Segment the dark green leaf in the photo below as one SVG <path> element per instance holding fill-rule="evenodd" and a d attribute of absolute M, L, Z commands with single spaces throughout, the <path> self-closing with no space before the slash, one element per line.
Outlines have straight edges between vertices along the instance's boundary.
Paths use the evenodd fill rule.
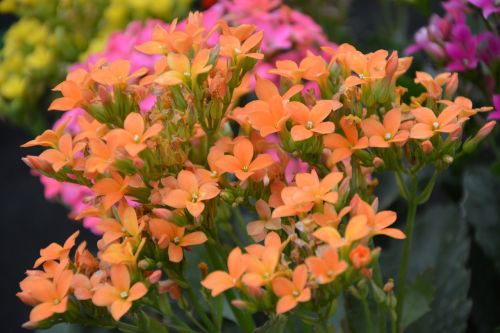
<path fill-rule="evenodd" d="M 288 317 L 283 315 L 279 315 L 275 317 L 270 319 L 263 325 L 255 329 L 254 333 L 283 333 L 286 326 L 287 321 Z"/>

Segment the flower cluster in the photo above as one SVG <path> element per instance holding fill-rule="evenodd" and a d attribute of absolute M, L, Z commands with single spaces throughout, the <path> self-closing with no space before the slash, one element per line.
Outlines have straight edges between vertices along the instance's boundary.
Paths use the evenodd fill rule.
<path fill-rule="evenodd" d="M 49 87 L 62 79 L 66 67 L 86 54 L 102 49 L 102 45 L 113 31 L 123 28 L 132 20 L 151 18 L 169 19 L 186 13 L 190 4 L 189 0 L 128 1 L 114 0 L 99 0 L 90 2 L 82 0 L 61 2 L 57 1 L 31 1 L 7 0 L 0 3 L 0 12 L 11 13 L 21 17 L 6 33 L 3 47 L 0 54 L 0 107 L 2 114 L 13 121 L 34 131 L 39 131 L 44 128 L 42 113 L 36 112 Z M 71 24 L 79 21 L 78 25 Z"/>
<path fill-rule="evenodd" d="M 264 1 L 260 3 L 253 3 L 250 7 L 248 2 L 235 0 L 224 0 L 204 11 L 203 22 L 204 27 L 208 29 L 223 17 L 228 19 L 236 25 L 245 24 L 256 24 L 257 29 L 265 32 L 261 47 L 265 57 L 263 61 L 257 64 L 255 71 L 264 77 L 272 78 L 277 76 L 267 72 L 278 59 L 297 60 L 306 54 L 307 49 L 318 50 L 320 45 L 330 45 L 320 27 L 308 17 L 277 2 Z M 105 58 L 109 61 L 120 59 L 127 59 L 131 62 L 131 66 L 134 70 L 144 66 L 151 70 L 158 56 L 145 54 L 138 51 L 135 47 L 151 39 L 154 26 L 160 25 L 166 30 L 169 26 L 157 20 L 148 20 L 143 24 L 139 22 L 133 22 L 122 32 L 115 32 L 111 34 L 103 51 L 89 55 L 83 63 L 73 66 L 72 69 L 81 68 L 88 70 L 90 66 L 101 58 Z M 49 199 L 58 199 L 71 208 L 71 216 L 76 216 L 88 206 L 84 199 L 93 193 L 86 187 L 70 183 L 63 183 L 42 175 L 41 179 L 45 189 L 45 196 Z M 65 113 L 61 119 L 54 124 L 54 129 L 64 122 L 69 118 L 73 119 L 66 124 L 66 128 L 74 133 L 80 131 L 76 117 L 84 112 L 81 108 L 75 108 Z M 100 233 L 95 227 L 98 222 L 97 218 L 89 216 L 83 219 L 83 225 L 96 233 Z M 141 110 L 148 110 L 155 100 L 151 97 L 142 101 Z M 296 163 L 294 159 L 287 170 L 291 171 Z M 185 23 L 181 21 L 180 26 Z"/>
<path fill-rule="evenodd" d="M 183 24 L 156 25 L 151 38 L 136 49 L 157 58 L 152 69 L 132 67 L 130 60 L 98 60 L 86 68 L 75 69 L 56 88 L 63 96 L 52 102 L 50 109 L 65 111 L 79 107 L 84 111 L 76 116 L 80 131 L 67 130 L 70 118 L 27 143 L 47 148 L 38 156 L 27 156 L 24 162 L 42 174 L 53 179 L 86 186 L 94 194 L 86 198 L 87 206 L 76 217 L 98 217 L 96 228 L 102 232 L 95 258 L 81 244 L 70 261 L 75 234 L 64 245 L 52 244 L 43 250 L 34 267 L 43 266 L 43 270 L 30 271 L 21 285 L 20 299 L 33 306 L 28 326 L 45 327 L 62 321 L 117 328 L 128 331 L 159 331 L 161 326 L 177 331 L 221 332 L 223 302 L 217 295 L 224 293 L 243 332 L 252 332 L 255 326 L 251 313 L 259 311 L 271 318 L 282 314 L 313 319 L 314 324 L 326 325 L 341 294 L 349 293 L 360 300 L 375 292 L 379 305 L 394 319 L 396 303 L 391 281 L 384 286 L 376 271 L 380 250 L 372 239 L 379 234 L 402 240 L 406 236 L 393 226 L 397 218 L 395 212 L 380 210 L 372 189 L 378 184 L 373 172 L 389 170 L 397 174 L 402 195 L 413 196 L 416 192 L 404 183 L 403 174 L 413 176 L 424 167 L 432 164 L 437 172 L 447 167 L 458 153 L 472 149 L 495 125 L 489 122 L 477 135 L 462 142 L 462 129 L 472 116 L 489 108 L 474 108 L 466 97 L 454 97 L 458 76 L 447 72 L 435 78 L 420 71 L 416 79 L 427 91 L 405 103 L 405 88 L 397 85 L 397 80 L 410 66 L 411 60 L 383 50 L 364 54 L 348 44 L 321 49 L 329 58 L 309 52 L 302 60 L 278 60 L 270 72 L 280 77 L 281 86 L 256 74 L 255 92 L 257 99 L 239 108 L 235 101 L 248 90 L 251 72 L 262 55 L 263 32 L 246 23 L 233 28 L 222 20 L 207 29 L 200 13 L 192 13 Z M 191 255 L 203 244 L 206 261 Z M 429 185 L 414 200 L 425 201 L 429 191 Z M 200 280 L 205 289 L 194 291 Z M 198 263 L 199 273 L 191 273 Z"/>
<path fill-rule="evenodd" d="M 489 100 L 493 99 L 496 111 L 491 114 L 491 118 L 500 119 L 500 106 L 496 101 L 500 98 L 497 93 L 499 85 L 498 79 L 499 75 L 498 68 L 500 49 L 500 37 L 496 28 L 495 18 L 500 14 L 500 8 L 491 0 L 448 0 L 442 4 L 446 14 L 442 17 L 436 14 L 431 17 L 429 26 L 420 28 L 415 35 L 416 42 L 405 50 L 407 54 L 412 54 L 422 50 L 432 57 L 436 62 L 451 71 L 477 73 L 471 77 L 477 86 L 483 86 Z M 482 22 L 486 24 L 476 33 L 472 27 L 477 26 L 481 27 Z M 475 25 L 470 22 L 476 20 L 480 23 Z"/>

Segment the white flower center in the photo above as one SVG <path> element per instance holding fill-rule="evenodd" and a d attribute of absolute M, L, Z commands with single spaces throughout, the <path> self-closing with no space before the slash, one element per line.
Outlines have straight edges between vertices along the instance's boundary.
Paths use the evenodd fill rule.
<path fill-rule="evenodd" d="M 295 289 L 292 293 L 292 295 L 295 297 L 297 297 L 301 294 L 297 291 Z"/>
<path fill-rule="evenodd" d="M 198 198 L 199 198 L 198 194 L 194 193 L 191 195 L 191 201 L 193 202 L 197 202 Z"/>
<path fill-rule="evenodd" d="M 392 135 L 391 133 L 387 132 L 385 135 L 385 139 L 387 140 L 391 139 Z"/>
<path fill-rule="evenodd" d="M 437 129 L 439 126 L 439 124 L 436 120 L 435 123 L 434 121 L 432 125 L 434 129 Z"/>
<path fill-rule="evenodd" d="M 306 127 L 308 129 L 312 129 L 313 127 L 313 122 L 309 120 L 308 122 L 307 120 Z"/>
<path fill-rule="evenodd" d="M 241 49 L 240 48 L 236 48 L 235 47 L 234 52 L 238 54 L 241 53 Z"/>
<path fill-rule="evenodd" d="M 120 293 L 120 297 L 123 299 L 125 299 L 129 296 L 127 291 L 124 291 Z"/>
<path fill-rule="evenodd" d="M 138 143 L 140 140 L 140 138 L 138 134 L 135 134 L 133 138 L 134 142 Z"/>
<path fill-rule="evenodd" d="M 189 72 L 184 72 L 183 75 L 188 77 L 189 76 L 192 74 Z"/>

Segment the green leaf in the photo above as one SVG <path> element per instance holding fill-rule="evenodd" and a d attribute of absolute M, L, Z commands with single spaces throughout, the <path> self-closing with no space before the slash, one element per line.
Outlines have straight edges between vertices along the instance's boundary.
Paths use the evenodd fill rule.
<path fill-rule="evenodd" d="M 466 172 L 464 176 L 463 187 L 464 185 L 464 196 L 463 205 L 467 222 L 473 226 L 475 239 L 485 254 L 493 261 L 496 270 L 500 273 L 500 197 L 498 194 L 500 187 L 500 177 L 495 176 L 486 167 L 477 167 Z"/>
<path fill-rule="evenodd" d="M 470 246 L 465 220 L 460 214 L 460 206 L 453 204 L 443 204 L 430 207 L 423 212 L 419 209 L 417 216 L 411 249 L 408 276 L 409 280 L 415 280 L 418 275 L 425 271 L 433 272 L 433 277 L 435 293 L 428 312 L 409 326 L 407 332 L 464 332 L 466 327 L 469 313 L 471 309 L 471 302 L 467 297 L 470 284 L 470 272 L 466 267 Z M 396 277 L 401 252 L 402 242 L 392 241 L 388 250 L 383 251 L 381 257 L 382 273 L 387 274 L 385 278 Z"/>
<path fill-rule="evenodd" d="M 404 305 L 402 323 L 403 327 L 407 327 L 412 323 L 419 319 L 431 310 L 430 306 L 433 299 L 434 290 L 433 285 L 433 273 L 431 270 L 427 270 L 418 276 L 412 284 L 407 287 Z"/>
<path fill-rule="evenodd" d="M 287 323 L 288 317 L 284 315 L 279 315 L 270 319 L 263 325 L 259 327 L 254 330 L 254 333 L 283 333 Z"/>

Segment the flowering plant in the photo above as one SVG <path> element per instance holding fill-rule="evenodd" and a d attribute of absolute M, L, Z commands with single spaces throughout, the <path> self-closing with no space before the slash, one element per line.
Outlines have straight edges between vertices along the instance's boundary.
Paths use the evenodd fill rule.
<path fill-rule="evenodd" d="M 255 24 L 257 29 L 266 32 L 260 47 L 265 58 L 255 65 L 254 71 L 261 76 L 278 82 L 279 76 L 268 73 L 276 60 L 292 60 L 297 61 L 306 55 L 308 48 L 314 52 L 320 52 L 320 45 L 334 45 L 327 41 L 321 28 L 310 18 L 297 11 L 282 5 L 280 1 L 254 3 L 250 7 L 247 1 L 233 0 L 223 0 L 203 12 L 203 24 L 206 29 L 210 29 L 218 20 L 223 18 L 229 20 L 233 25 L 248 24 Z M 91 54 L 83 63 L 71 67 L 87 69 L 90 64 L 94 63 L 100 58 L 105 58 L 109 61 L 120 59 L 126 59 L 130 61 L 132 70 L 144 67 L 152 70 L 158 56 L 141 53 L 135 47 L 151 39 L 154 26 L 159 24 L 168 29 L 167 25 L 157 20 L 149 20 L 143 23 L 138 21 L 133 22 L 122 32 L 115 32 L 111 34 L 103 51 Z M 87 207 L 85 198 L 93 194 L 88 187 L 66 182 L 62 182 L 42 175 L 41 180 L 45 188 L 45 195 L 47 199 L 58 199 L 71 209 L 70 215 L 74 217 Z M 85 111 L 78 107 L 68 111 L 54 124 L 54 128 L 67 121 L 66 130 L 74 132 L 79 130 L 78 116 Z M 83 225 L 97 234 L 101 233 L 96 228 L 99 218 L 88 216 L 83 219 Z M 154 103 L 154 99 L 151 95 L 149 99 L 142 100 L 141 109 L 147 108 L 149 104 Z M 181 25 L 186 23 L 181 21 Z"/>
<path fill-rule="evenodd" d="M 467 88 L 478 90 L 486 100 L 491 101 L 496 109 L 489 115 L 493 119 L 500 119 L 500 104 L 499 85 L 500 37 L 498 33 L 498 17 L 500 9 L 494 0 L 448 0 L 442 4 L 446 14 L 442 17 L 436 14 L 432 16 L 428 26 L 420 28 L 415 35 L 415 43 L 406 49 L 406 54 L 413 54 L 419 51 L 425 51 L 438 65 L 446 68 L 451 71 L 464 72 L 464 76 L 473 84 Z"/>
<path fill-rule="evenodd" d="M 493 129 L 494 121 L 487 124 L 475 136 L 462 141 L 463 128 L 470 118 L 491 108 L 473 108 L 466 97 L 453 97 L 458 81 L 457 74 L 444 73 L 435 78 L 420 71 L 416 79 L 427 91 L 406 101 L 405 88 L 397 85 L 397 80 L 410 66 L 411 60 L 383 50 L 364 54 L 347 44 L 323 48 L 329 59 L 310 53 L 297 63 L 291 60 L 278 61 L 270 73 L 281 76 L 281 87 L 257 75 L 255 89 L 257 99 L 239 108 L 235 101 L 246 89 L 250 71 L 263 56 L 260 51 L 263 34 L 247 23 L 233 28 L 222 20 L 205 29 L 201 14 L 194 12 L 180 28 L 175 21 L 167 28 L 155 26 L 152 39 L 137 47 L 140 52 L 159 56 L 152 71 L 142 68 L 131 70 L 131 62 L 123 58 L 109 62 L 102 58 L 87 68 L 76 68 L 55 88 L 63 94 L 49 108 L 64 111 L 80 106 L 85 112 L 77 116 L 79 132 L 66 131 L 69 119 L 24 145 L 46 147 L 39 156 L 27 156 L 24 162 L 47 177 L 87 186 L 95 194 L 77 218 L 91 216 L 100 218 L 97 227 L 102 233 L 96 257 L 81 243 L 72 254 L 78 231 L 62 245 L 54 243 L 40 251 L 40 256 L 21 284 L 20 299 L 33 307 L 27 327 L 46 327 L 62 322 L 117 328 L 125 332 L 219 332 L 233 321 L 242 332 L 252 332 L 259 322 L 261 332 L 283 332 L 288 325 L 301 325 L 319 332 L 332 332 L 339 324 L 330 320 L 344 306 L 346 315 L 342 325 L 349 331 L 354 320 L 347 304 L 360 304 L 367 332 L 385 331 L 390 321 L 392 332 L 404 329 L 403 309 L 409 248 L 417 205 L 427 201 L 438 173 L 446 168 L 457 156 L 471 150 Z M 395 175 L 402 195 L 409 203 L 406 235 L 394 226 L 396 213 L 385 210 L 380 211 L 373 191 L 377 184 L 375 172 L 388 171 Z M 378 260 L 382 249 L 374 245 L 376 235 L 405 240 L 396 290 L 392 279 L 383 283 Z M 418 175 L 426 167 L 435 171 L 422 187 Z M 232 315 L 223 310 L 229 305 Z"/>

